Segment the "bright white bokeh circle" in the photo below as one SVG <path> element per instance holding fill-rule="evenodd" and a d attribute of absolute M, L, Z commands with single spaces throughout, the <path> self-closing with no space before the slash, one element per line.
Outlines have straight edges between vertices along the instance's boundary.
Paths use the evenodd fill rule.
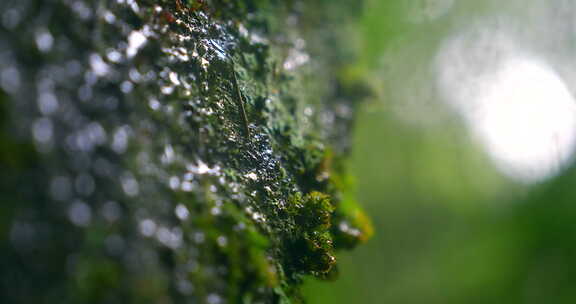
<path fill-rule="evenodd" d="M 536 57 L 527 55 L 502 32 L 470 31 L 448 38 L 440 49 L 435 68 L 440 90 L 445 101 L 458 113 L 463 117 L 475 139 L 483 146 L 499 170 L 506 175 L 522 182 L 531 183 L 541 181 L 556 174 L 571 161 L 576 141 L 576 108 L 575 101 L 564 81 L 552 67 Z"/>
<path fill-rule="evenodd" d="M 495 76 L 487 86 L 486 91 L 479 95 L 476 102 L 480 105 L 479 111 L 469 116 L 471 128 L 490 154 L 498 167 L 505 173 L 523 181 L 537 181 L 557 173 L 570 159 L 574 146 L 576 135 L 576 114 L 574 100 L 565 84 L 551 68 L 532 60 L 517 58 L 505 62 L 498 70 Z"/>

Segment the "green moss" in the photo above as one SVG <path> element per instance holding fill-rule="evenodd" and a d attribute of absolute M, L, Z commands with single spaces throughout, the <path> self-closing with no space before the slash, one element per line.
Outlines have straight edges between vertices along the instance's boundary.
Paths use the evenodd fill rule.
<path fill-rule="evenodd" d="M 332 270 L 336 262 L 333 245 L 332 236 L 329 232 L 332 214 L 334 211 L 330 198 L 325 194 L 314 191 L 304 196 L 297 194 L 291 197 L 289 203 L 289 209 L 291 214 L 295 218 L 297 230 L 296 233 L 297 237 L 289 242 L 288 248 L 290 250 L 291 262 L 296 271 L 310 274 L 320 278 L 326 277 Z"/>
<path fill-rule="evenodd" d="M 297 223 L 303 227 L 310 230 L 314 230 L 327 231 L 331 224 L 331 216 L 334 209 L 328 196 L 322 193 L 313 191 L 304 198 L 304 205 L 301 212 L 297 217 Z"/>
<path fill-rule="evenodd" d="M 3 96 L 11 120 L 0 129 L 0 143 L 11 147 L 0 152 L 0 166 L 18 167 L 16 178 L 5 181 L 0 198 L 23 202 L 7 213 L 4 232 L 11 231 L 22 240 L 7 244 L 5 263 L 20 261 L 9 266 L 9 277 L 24 278 L 11 284 L 19 292 L 1 291 L 7 303 L 44 303 L 47 295 L 70 295 L 62 303 L 101 303 L 180 302 L 279 303 L 300 302 L 299 287 L 305 275 L 328 279 L 336 274 L 335 248 L 347 248 L 369 238 L 369 225 L 352 198 L 351 188 L 344 180 L 344 166 L 359 81 L 350 67 L 349 35 L 340 35 L 340 28 L 352 19 L 353 2 L 254 0 L 233 1 L 227 0 L 198 1 L 142 0 L 135 5 L 117 1 L 103 1 L 96 7 L 88 0 L 77 6 L 58 0 L 48 7 L 42 0 L 30 0 L 42 9 L 21 6 L 30 20 L 37 20 L 53 37 L 54 46 L 49 52 L 38 50 L 35 34 L 23 25 L 19 34 L 0 27 L 0 41 L 5 41 L 9 62 L 0 57 L 0 67 L 11 65 L 25 78 L 34 80 Z M 57 96 L 56 109 L 39 109 L 37 92 Z M 35 122 L 50 124 L 53 132 L 40 140 L 32 135 Z M 5 140 L 13 129 L 20 131 L 18 140 Z M 130 42 L 145 37 L 142 47 L 134 49 Z M 361 233 L 341 230 L 343 221 Z M 46 285 L 44 273 L 58 273 Z"/>

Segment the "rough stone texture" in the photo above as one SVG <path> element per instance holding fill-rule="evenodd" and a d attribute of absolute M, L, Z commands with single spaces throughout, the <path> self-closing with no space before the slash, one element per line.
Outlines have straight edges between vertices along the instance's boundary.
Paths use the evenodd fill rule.
<path fill-rule="evenodd" d="M 335 249 L 353 247 L 371 236 L 371 226 L 355 202 L 345 163 L 355 106 L 366 93 L 354 71 L 354 39 L 351 28 L 359 4 L 355 1 L 302 1 L 246 0 L 242 1 L 114 0 L 3 0 L 0 4 L 0 242 L 1 303 L 254 303 L 301 302 L 298 287 L 304 274 L 329 279 L 336 275 Z"/>

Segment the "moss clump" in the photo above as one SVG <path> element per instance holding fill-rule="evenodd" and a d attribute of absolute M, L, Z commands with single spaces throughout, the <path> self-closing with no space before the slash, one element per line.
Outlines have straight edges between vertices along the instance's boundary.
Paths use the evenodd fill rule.
<path fill-rule="evenodd" d="M 373 234 L 373 227 L 371 221 L 363 211 L 355 205 L 351 206 L 343 206 L 341 210 L 336 214 L 334 216 L 334 222 L 335 224 L 331 231 L 334 236 L 334 243 L 337 248 L 348 249 L 354 248 L 358 245 L 367 241 Z"/>
<path fill-rule="evenodd" d="M 334 208 L 330 200 L 328 195 L 314 191 L 303 197 L 300 193 L 295 194 L 290 201 L 290 212 L 295 216 L 297 225 L 306 231 L 316 230 L 327 231 L 331 224 L 331 218 Z"/>
<path fill-rule="evenodd" d="M 289 203 L 289 212 L 294 216 L 298 231 L 295 235 L 298 237 L 290 241 L 288 245 L 292 262 L 297 272 L 309 273 L 318 277 L 322 277 L 329 273 L 336 262 L 332 240 L 329 230 L 331 223 L 331 219 L 334 208 L 327 195 L 319 192 L 312 192 L 303 197 L 299 194 L 292 196 Z"/>

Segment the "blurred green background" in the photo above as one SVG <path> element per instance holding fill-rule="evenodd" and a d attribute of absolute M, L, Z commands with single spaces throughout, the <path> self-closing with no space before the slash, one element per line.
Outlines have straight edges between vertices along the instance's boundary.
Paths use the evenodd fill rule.
<path fill-rule="evenodd" d="M 362 71 L 377 93 L 372 102 L 365 104 L 357 120 L 351 169 L 356 177 L 357 196 L 374 222 L 376 234 L 365 246 L 339 255 L 341 277 L 336 282 L 326 284 L 310 278 L 306 285 L 306 298 L 312 303 L 576 303 L 576 205 L 576 168 L 571 167 L 573 120 L 568 123 L 566 151 L 558 144 L 554 168 L 543 158 L 533 159 L 526 175 L 518 175 L 519 165 L 513 162 L 551 143 L 538 141 L 536 137 L 517 155 L 506 159 L 516 165 L 516 171 L 506 171 L 505 162 L 490 150 L 491 139 L 479 139 L 479 132 L 461 108 L 448 100 L 454 96 L 443 94 L 439 79 L 447 69 L 457 69 L 455 75 L 462 76 L 462 87 L 474 82 L 478 93 L 484 88 L 477 80 L 496 81 L 487 70 L 495 69 L 508 59 L 526 54 L 541 61 L 573 94 L 573 53 L 576 40 L 576 5 L 571 1 L 432 1 L 372 1 L 366 1 L 365 12 L 359 30 L 363 34 Z M 450 52 L 462 34 L 469 34 L 457 56 Z M 554 95 L 541 88 L 548 107 L 554 107 Z M 527 127 L 518 137 L 530 139 L 534 131 Z M 505 122 L 515 126 L 526 122 L 516 122 L 512 116 Z M 526 90 L 521 86 L 513 88 L 514 92 Z M 555 114 L 540 114 L 549 116 L 551 125 Z M 480 62 L 482 66 L 476 68 L 474 61 Z"/>

